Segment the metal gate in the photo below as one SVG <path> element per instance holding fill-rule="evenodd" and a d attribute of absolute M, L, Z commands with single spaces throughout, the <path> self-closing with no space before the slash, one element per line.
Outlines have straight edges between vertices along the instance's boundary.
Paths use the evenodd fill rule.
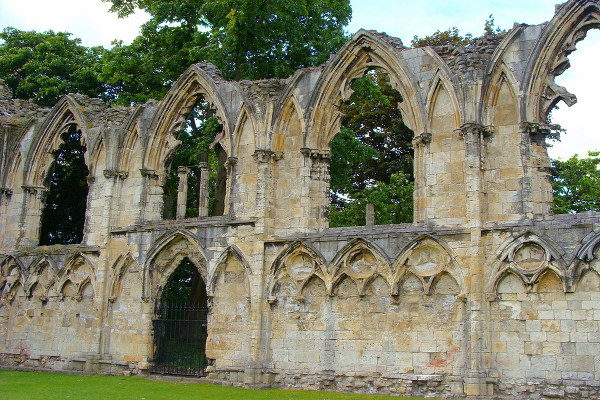
<path fill-rule="evenodd" d="M 174 304 L 164 303 L 157 305 L 155 312 L 155 319 L 153 319 L 154 339 L 154 353 L 151 372 L 163 374 L 198 376 L 204 376 L 208 361 L 206 357 L 205 348 L 207 333 L 207 322 L 208 308 L 200 305 L 186 304 Z"/>

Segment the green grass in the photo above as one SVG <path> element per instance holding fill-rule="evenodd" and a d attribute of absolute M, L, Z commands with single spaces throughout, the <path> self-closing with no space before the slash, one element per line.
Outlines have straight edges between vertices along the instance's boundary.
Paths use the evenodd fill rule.
<path fill-rule="evenodd" d="M 315 400 L 342 399 L 348 400 L 393 398 L 407 400 L 407 398 L 327 392 L 307 391 L 294 391 L 278 389 L 256 390 L 227 387 L 202 383 L 180 383 L 149 380 L 139 377 L 105 376 L 94 375 L 90 376 L 84 376 L 35 372 L 23 372 L 7 370 L 0 370 L 0 400 L 63 400 L 67 399 L 130 400 L 142 399 L 147 400 L 225 399 L 230 400 L 240 399 L 249 400 L 269 399 L 294 400 L 310 399 Z"/>

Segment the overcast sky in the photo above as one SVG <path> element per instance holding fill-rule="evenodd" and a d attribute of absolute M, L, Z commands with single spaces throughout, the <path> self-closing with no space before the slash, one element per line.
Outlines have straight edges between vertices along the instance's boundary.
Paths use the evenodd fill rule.
<path fill-rule="evenodd" d="M 515 22 L 537 24 L 550 20 L 554 14 L 556 0 L 454 0 L 430 0 L 417 2 L 413 0 L 351 0 L 353 11 L 353 19 L 347 30 L 352 33 L 361 28 L 378 30 L 400 38 L 408 46 L 414 35 L 424 36 L 439 29 L 443 30 L 455 26 L 463 33 L 481 34 L 485 20 L 493 13 L 497 26 L 506 29 L 511 28 Z M 96 0 L 0 0 L 0 28 L 11 26 L 24 30 L 45 31 L 51 29 L 55 31 L 67 31 L 82 39 L 82 43 L 87 46 L 101 45 L 109 48 L 112 40 L 118 39 L 128 43 L 139 33 L 139 26 L 148 19 L 142 12 L 121 21 L 115 15 L 108 12 L 109 4 Z M 579 50 L 570 56 L 572 67 L 557 81 L 578 97 L 579 103 L 570 108 L 563 106 L 554 113 L 554 122 L 559 123 L 569 131 L 562 141 L 549 150 L 551 157 L 567 158 L 573 154 L 587 155 L 587 150 L 600 149 L 600 138 L 591 117 L 596 111 L 594 93 L 600 92 L 600 84 L 594 73 L 600 62 L 600 33 L 594 31 L 578 46 Z"/>

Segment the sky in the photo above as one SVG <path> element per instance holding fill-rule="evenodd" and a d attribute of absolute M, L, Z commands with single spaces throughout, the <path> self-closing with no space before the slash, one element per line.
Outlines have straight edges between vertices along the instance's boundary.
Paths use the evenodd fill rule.
<path fill-rule="evenodd" d="M 353 18 L 347 30 L 352 33 L 361 28 L 377 30 L 401 38 L 407 47 L 414 35 L 422 36 L 455 26 L 463 33 L 482 34 L 484 23 L 491 13 L 494 17 L 496 25 L 504 29 L 512 28 L 515 22 L 531 24 L 540 24 L 553 18 L 555 6 L 561 0 L 429 0 L 425 1 L 403 0 L 351 0 Z M 116 15 L 108 12 L 110 5 L 99 0 L 0 0 L 0 28 L 10 26 L 24 30 L 44 31 L 48 30 L 72 32 L 73 36 L 82 39 L 83 45 L 110 47 L 112 41 L 116 39 L 129 43 L 138 35 L 140 27 L 149 17 L 140 12 L 125 19 L 118 19 Z M 551 157 L 565 159 L 576 153 L 585 157 L 588 150 L 600 149 L 600 137 L 591 117 L 596 112 L 594 94 L 600 92 L 600 80 L 593 79 L 596 66 L 600 64 L 600 32 L 591 32 L 587 39 L 578 45 L 578 50 L 569 57 L 572 67 L 557 79 L 557 83 L 564 86 L 578 97 L 579 103 L 570 108 L 563 104 L 553 114 L 553 121 L 568 130 L 561 143 L 556 143 L 548 150 Z"/>

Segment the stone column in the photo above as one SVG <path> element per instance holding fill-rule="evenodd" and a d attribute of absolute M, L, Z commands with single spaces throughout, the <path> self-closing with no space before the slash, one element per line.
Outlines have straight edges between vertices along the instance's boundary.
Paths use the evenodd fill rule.
<path fill-rule="evenodd" d="M 301 151 L 307 161 L 308 173 L 307 186 L 309 189 L 305 196 L 306 204 L 309 220 L 310 227 L 315 227 L 318 231 L 329 227 L 328 215 L 329 209 L 330 172 L 329 171 L 331 155 L 330 150 L 324 150 L 306 148 L 302 148 Z"/>
<path fill-rule="evenodd" d="M 493 133 L 488 127 L 473 123 L 466 123 L 457 132 L 463 139 L 465 143 L 466 215 L 470 230 L 471 242 L 469 251 L 465 258 L 469 266 L 470 280 L 469 297 L 466 302 L 467 314 L 468 337 L 466 341 L 468 345 L 467 356 L 468 363 L 465 378 L 465 394 L 472 396 L 487 395 L 487 386 L 489 350 L 489 327 L 487 323 L 489 314 L 489 304 L 485 295 L 484 264 L 485 260 L 482 236 L 484 197 L 483 171 L 485 152 L 485 138 Z"/>
<path fill-rule="evenodd" d="M 366 226 L 372 226 L 375 224 L 374 205 L 374 204 L 369 203 L 367 204 L 366 205 Z"/>
<path fill-rule="evenodd" d="M 208 217 L 209 183 L 209 173 L 210 171 L 208 162 L 202 162 L 199 164 L 200 178 L 199 189 L 198 212 L 198 217 Z"/>
<path fill-rule="evenodd" d="M 534 219 L 542 219 L 544 215 L 551 215 L 552 205 L 552 187 L 549 180 L 549 176 L 550 160 L 547 153 L 546 144 L 546 138 L 552 131 L 558 129 L 554 125 L 525 122 L 520 125 L 521 136 L 522 140 L 521 145 L 521 156 L 524 172 L 522 193 L 523 213 L 527 218 Z"/>
<path fill-rule="evenodd" d="M 28 246 L 37 246 L 39 243 L 39 238 L 41 226 L 41 216 L 44 205 L 45 197 L 48 189 L 44 187 L 22 185 L 23 195 L 23 201 L 21 213 L 20 232 L 17 244 Z"/>
<path fill-rule="evenodd" d="M 139 212 L 138 223 L 142 223 L 146 218 L 147 213 L 147 209 L 149 202 L 149 198 L 151 194 L 151 182 L 159 179 L 159 176 L 156 170 L 141 168 L 140 172 L 143 178 L 143 184 L 140 196 L 140 203 Z"/>
<path fill-rule="evenodd" d="M 256 212 L 259 219 L 256 224 L 257 232 L 264 233 L 268 225 L 267 221 L 269 209 L 268 205 L 269 201 L 267 196 L 270 191 L 272 185 L 271 178 L 271 162 L 275 157 L 275 152 L 271 151 L 272 150 L 259 149 L 252 155 L 257 163 L 257 183 L 256 206 Z"/>
<path fill-rule="evenodd" d="M 176 219 L 184 219 L 186 215 L 187 196 L 188 184 L 187 185 L 189 169 L 188 167 L 180 166 L 178 169 L 179 182 L 178 185 L 177 206 L 176 213 Z"/>
<path fill-rule="evenodd" d="M 426 187 L 427 187 L 426 160 L 428 152 L 428 146 L 432 139 L 432 133 L 425 132 L 418 135 L 416 135 L 412 142 L 414 150 L 414 175 L 415 179 L 413 197 L 413 222 L 424 222 L 427 218 L 427 208 L 430 207 Z"/>

